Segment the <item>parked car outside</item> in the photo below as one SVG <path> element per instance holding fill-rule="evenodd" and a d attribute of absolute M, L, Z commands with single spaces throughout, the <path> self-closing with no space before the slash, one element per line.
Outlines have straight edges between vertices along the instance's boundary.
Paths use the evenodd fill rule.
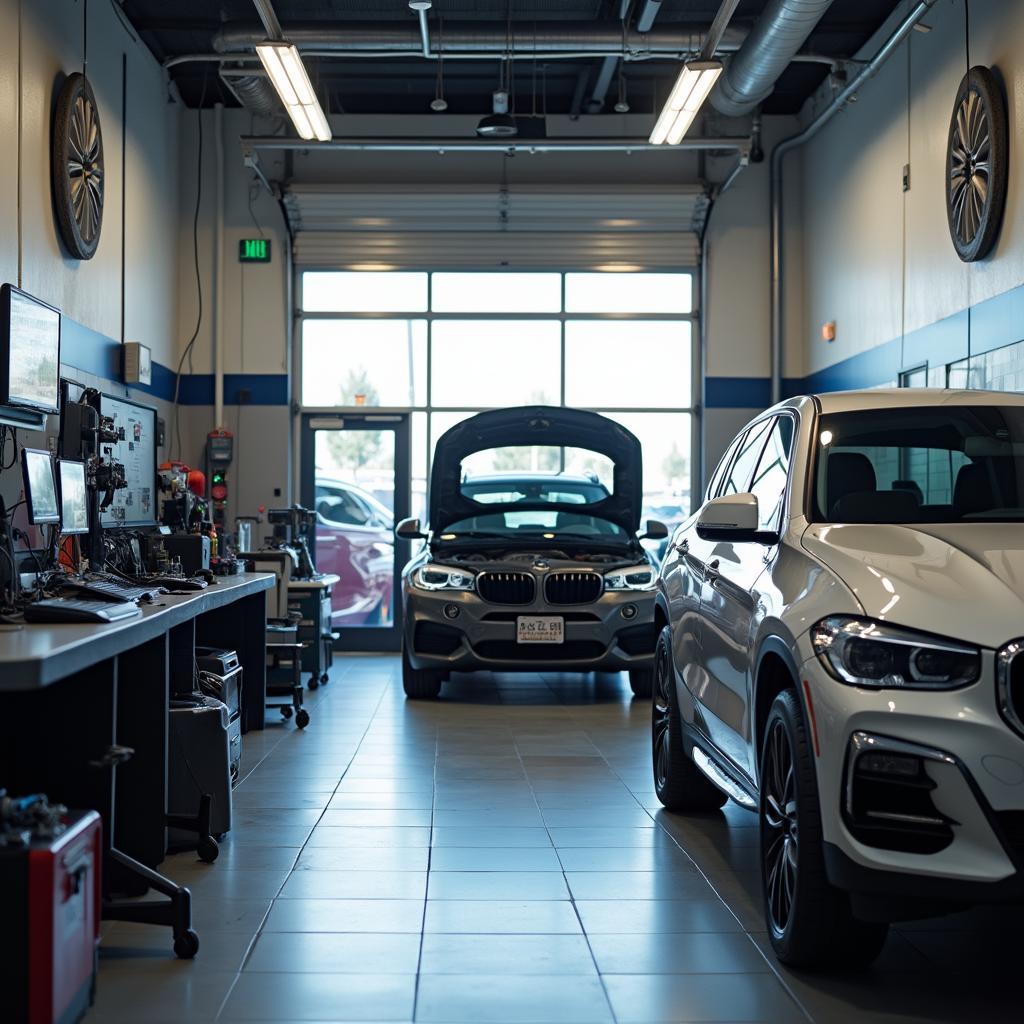
<path fill-rule="evenodd" d="M 798 967 L 868 963 L 880 952 L 890 921 L 961 909 L 974 903 L 1020 901 L 1024 891 L 1024 395 L 915 389 L 840 393 L 790 399 L 760 416 L 740 432 L 713 474 L 702 505 L 674 534 L 658 579 L 653 724 L 653 778 L 661 802 L 674 812 L 708 812 L 731 798 L 758 814 L 766 928 L 779 959 Z"/>
<path fill-rule="evenodd" d="M 427 539 L 403 571 L 403 683 L 408 697 L 435 698 L 451 671 L 627 670 L 634 693 L 649 697 L 655 637 L 653 620 L 656 560 L 642 549 L 639 536 L 642 462 L 639 440 L 619 424 L 593 413 L 549 406 L 486 411 L 460 423 L 439 438 L 433 458 L 428 509 L 429 535 L 414 518 L 398 525 L 398 537 Z M 558 452 L 570 449 L 606 457 L 613 465 L 611 488 L 594 475 L 532 472 L 466 477 L 462 462 L 476 453 L 538 446 Z M 649 522 L 646 535 L 655 539 L 668 533 L 662 525 Z"/>
<path fill-rule="evenodd" d="M 315 551 L 318 572 L 335 574 L 341 578 L 332 590 L 332 622 L 335 627 L 346 625 L 389 625 L 393 618 L 394 555 L 393 516 L 384 504 L 371 494 L 352 484 L 333 478 L 318 476 L 315 482 L 315 506 L 317 517 Z"/>

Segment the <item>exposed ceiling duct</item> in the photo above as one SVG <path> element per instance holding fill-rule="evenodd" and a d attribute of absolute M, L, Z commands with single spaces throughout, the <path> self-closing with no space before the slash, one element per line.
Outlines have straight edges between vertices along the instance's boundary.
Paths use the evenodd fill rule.
<path fill-rule="evenodd" d="M 648 33 L 629 31 L 624 34 L 621 22 L 539 22 L 515 30 L 511 45 L 512 56 L 531 59 L 536 54 L 562 53 L 615 55 L 625 52 L 627 57 L 654 55 L 677 56 L 698 51 L 708 27 L 699 24 L 675 26 Z M 301 50 L 322 53 L 369 51 L 373 53 L 424 57 L 419 23 L 411 19 L 407 23 L 401 22 L 301 22 L 289 24 L 286 29 L 287 39 Z M 444 25 L 444 59 L 456 59 L 459 54 L 502 54 L 509 49 L 505 26 L 497 22 L 460 22 Z M 227 23 L 213 35 L 214 50 L 224 54 L 248 52 L 267 35 L 259 23 Z M 742 43 L 745 32 L 729 30 L 718 49 L 734 50 Z"/>
<path fill-rule="evenodd" d="M 760 18 L 755 24 L 741 47 L 730 59 L 711 98 L 711 103 L 720 113 L 730 116 L 740 116 L 750 113 L 771 93 L 778 78 L 786 69 L 830 6 L 833 0 L 769 0 Z"/>

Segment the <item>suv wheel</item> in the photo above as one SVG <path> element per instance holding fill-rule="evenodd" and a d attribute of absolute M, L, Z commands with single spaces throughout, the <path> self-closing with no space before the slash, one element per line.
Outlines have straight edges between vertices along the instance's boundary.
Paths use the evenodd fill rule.
<path fill-rule="evenodd" d="M 630 686 L 634 695 L 643 698 L 650 698 L 652 695 L 653 681 L 653 669 L 633 669 L 628 672 Z"/>
<path fill-rule="evenodd" d="M 766 724 L 760 762 L 760 848 L 765 914 L 771 943 L 779 959 L 788 965 L 808 968 L 841 965 L 867 965 L 877 957 L 885 942 L 889 924 L 860 921 L 852 915 L 848 895 L 829 884 L 825 871 L 820 807 L 814 763 L 801 707 L 794 690 L 785 690 L 774 699 Z"/>
<path fill-rule="evenodd" d="M 656 793 L 661 803 L 669 810 L 688 812 L 707 811 L 721 808 L 729 798 L 703 775 L 687 754 L 676 699 L 674 674 L 672 668 L 670 627 L 664 626 L 658 639 L 653 672 L 652 737 L 653 770 Z"/>
<path fill-rule="evenodd" d="M 434 670 L 422 670 L 413 668 L 403 648 L 402 661 L 402 677 L 404 691 L 407 697 L 414 699 L 436 699 L 439 695 L 445 673 Z"/>

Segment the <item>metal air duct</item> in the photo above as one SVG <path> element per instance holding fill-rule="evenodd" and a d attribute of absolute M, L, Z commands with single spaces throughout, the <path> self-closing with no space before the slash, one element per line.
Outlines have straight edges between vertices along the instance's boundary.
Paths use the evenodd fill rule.
<path fill-rule="evenodd" d="M 738 51 L 730 59 L 709 100 L 717 111 L 728 116 L 743 116 L 755 109 L 771 92 L 777 80 L 793 59 L 830 6 L 833 0 L 769 0 L 767 6 Z"/>

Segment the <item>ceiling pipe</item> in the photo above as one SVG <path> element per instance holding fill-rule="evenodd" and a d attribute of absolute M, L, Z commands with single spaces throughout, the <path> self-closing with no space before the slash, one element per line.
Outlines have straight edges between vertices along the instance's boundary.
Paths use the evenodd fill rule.
<path fill-rule="evenodd" d="M 646 0 L 645 4 L 638 17 L 637 22 L 637 30 L 643 34 L 649 31 L 661 8 L 662 4 L 662 0 Z"/>
<path fill-rule="evenodd" d="M 616 56 L 606 56 L 603 61 L 587 106 L 588 113 L 597 113 L 603 108 L 610 85 L 621 60 L 621 55 Z M 619 17 L 625 31 L 625 24 L 632 0 L 620 0 Z"/>
<path fill-rule="evenodd" d="M 831 5 L 832 0 L 770 0 L 741 47 L 729 61 L 709 99 L 715 109 L 726 116 L 743 116 L 755 109 L 771 92 L 776 82 Z"/>
<path fill-rule="evenodd" d="M 666 58 L 694 53 L 707 32 L 703 25 L 680 25 L 650 33 L 627 31 L 624 41 L 621 23 L 538 22 L 519 32 L 512 40 L 512 56 L 521 59 L 561 52 L 584 56 L 625 54 L 627 59 L 658 55 Z M 424 57 L 418 25 L 395 22 L 360 22 L 341 26 L 336 22 L 301 22 L 287 27 L 287 39 L 305 53 L 315 54 L 349 53 L 372 51 L 379 56 L 412 55 Z M 508 49 L 504 26 L 493 22 L 461 23 L 445 32 L 445 61 L 455 55 L 505 54 Z M 266 37 L 261 27 L 250 23 L 227 23 L 213 35 L 213 50 L 223 54 L 248 52 Z M 719 49 L 735 50 L 743 43 L 744 31 L 728 30 Z"/>
<path fill-rule="evenodd" d="M 736 152 L 748 158 L 751 148 L 751 137 L 730 137 L 684 138 L 680 145 L 673 147 L 651 145 L 646 139 L 589 138 L 554 140 L 468 140 L 463 138 L 439 139 L 387 138 L 343 139 L 335 138 L 328 142 L 316 143 L 283 136 L 243 136 L 239 139 L 244 155 L 260 150 L 371 152 L 491 153 L 606 152 L 634 153 L 645 152 L 673 153 L 682 150 Z"/>
<path fill-rule="evenodd" d="M 779 142 L 773 149 L 770 160 L 770 195 L 771 207 L 770 230 L 771 314 L 771 392 L 773 404 L 781 400 L 784 365 L 783 335 L 784 328 L 782 252 L 783 236 L 783 200 L 784 196 L 783 163 L 785 156 L 811 139 L 834 117 L 879 70 L 922 17 L 934 6 L 937 0 L 919 0 L 875 54 L 841 92 L 799 133 Z"/>
<path fill-rule="evenodd" d="M 281 110 L 281 103 L 276 91 L 266 76 L 257 74 L 225 75 L 223 67 L 219 73 L 221 80 L 244 108 L 257 115 L 272 116 L 279 114 Z M 265 39 L 278 40 L 283 39 L 282 29 L 271 0 L 252 0 L 265 30 Z"/>

